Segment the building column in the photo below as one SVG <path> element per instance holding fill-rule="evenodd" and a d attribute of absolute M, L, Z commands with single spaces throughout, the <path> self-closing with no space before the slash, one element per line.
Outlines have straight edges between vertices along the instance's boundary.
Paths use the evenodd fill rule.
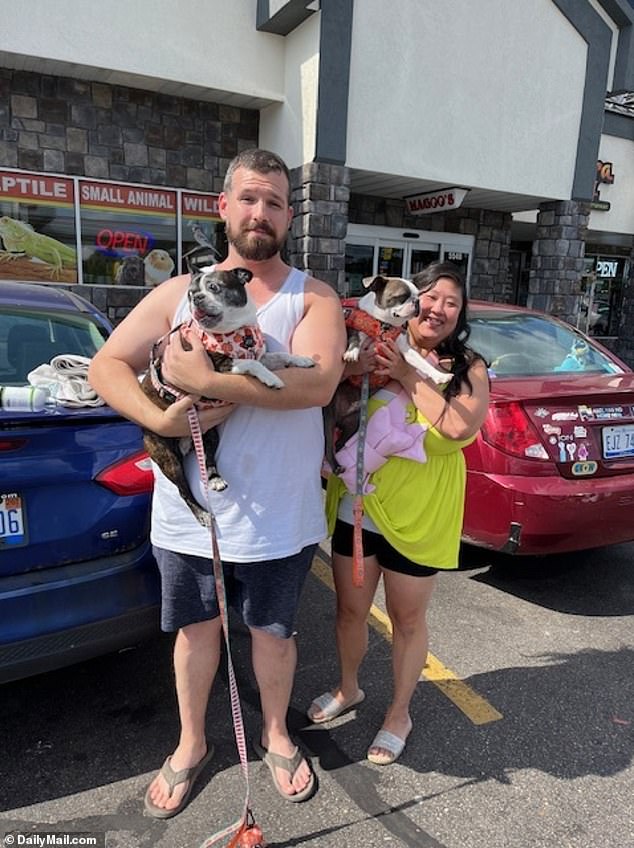
<path fill-rule="evenodd" d="M 307 271 L 313 276 L 331 284 L 336 291 L 343 292 L 345 280 L 345 240 L 348 222 L 349 186 L 349 171 L 345 166 L 312 162 L 291 171 L 291 190 L 294 213 L 288 249 L 290 264 Z"/>
<path fill-rule="evenodd" d="M 590 203 L 573 201 L 555 201 L 541 204 L 537 218 L 536 237 L 533 242 L 527 306 L 547 312 L 576 325 L 581 299 L 581 285 L 584 266 L 585 240 L 590 212 Z"/>
<path fill-rule="evenodd" d="M 492 210 L 480 210 L 472 209 L 463 211 L 470 216 L 461 228 L 459 232 L 471 232 L 475 237 L 474 254 L 471 275 L 470 298 L 509 303 L 513 298 L 513 291 L 509 260 L 510 254 L 512 214 Z"/>

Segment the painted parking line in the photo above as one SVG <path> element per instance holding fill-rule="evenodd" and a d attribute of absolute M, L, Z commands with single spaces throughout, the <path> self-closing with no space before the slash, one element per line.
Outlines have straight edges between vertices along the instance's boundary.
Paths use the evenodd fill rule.
<path fill-rule="evenodd" d="M 427 680 L 433 684 L 462 711 L 473 724 L 482 725 L 502 719 L 502 714 L 432 654 L 428 653 L 426 664 L 421 675 L 421 680 Z M 388 641 L 392 642 L 392 628 L 388 616 L 376 606 L 372 605 L 369 618 L 369 625 Z M 326 553 L 319 549 L 312 565 L 312 573 L 334 592 L 334 584 Z"/>

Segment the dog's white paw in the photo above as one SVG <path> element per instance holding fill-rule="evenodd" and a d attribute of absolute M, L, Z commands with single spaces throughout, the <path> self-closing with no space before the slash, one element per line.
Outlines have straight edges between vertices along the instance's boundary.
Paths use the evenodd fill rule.
<path fill-rule="evenodd" d="M 359 361 L 360 352 L 360 348 L 355 348 L 346 350 L 343 356 L 343 360 L 346 362 L 355 362 L 355 363 Z"/>
<path fill-rule="evenodd" d="M 303 368 L 307 368 L 314 367 L 315 363 L 311 357 L 298 355 L 294 355 L 291 363 L 288 363 L 293 366 Z"/>
<path fill-rule="evenodd" d="M 269 388 L 280 389 L 284 387 L 284 382 L 272 372 L 269 373 L 258 375 L 261 382 Z"/>
<path fill-rule="evenodd" d="M 228 484 L 221 476 L 215 476 L 210 478 L 208 482 L 209 488 L 213 491 L 219 492 L 223 491 L 227 488 Z"/>

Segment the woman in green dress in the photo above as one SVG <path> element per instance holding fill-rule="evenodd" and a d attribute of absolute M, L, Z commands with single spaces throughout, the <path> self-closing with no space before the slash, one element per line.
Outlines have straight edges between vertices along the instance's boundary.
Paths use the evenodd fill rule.
<path fill-rule="evenodd" d="M 399 758 L 412 727 L 409 705 L 426 660 L 428 641 L 426 614 L 438 571 L 457 568 L 464 503 L 466 472 L 462 448 L 474 441 L 488 409 L 489 385 L 486 363 L 465 344 L 469 334 L 466 313 L 466 288 L 460 271 L 450 263 L 433 263 L 412 279 L 420 291 L 420 314 L 407 325 L 410 344 L 425 356 L 431 354 L 448 363 L 453 376 L 446 386 L 438 387 L 407 364 L 394 343 L 384 343 L 364 356 L 354 372 L 349 365 L 346 374 L 374 370 L 391 378 L 389 383 L 370 398 L 369 417 L 399 396 L 405 430 L 414 422 L 420 425 L 424 461 L 392 455 L 368 477 L 363 502 L 364 585 L 360 588 L 354 586 L 352 561 L 353 535 L 352 496 L 341 479 L 333 475 L 329 478 L 326 504 L 332 541 L 332 559 L 337 598 L 336 638 L 340 669 L 339 685 L 313 700 L 307 714 L 314 723 L 325 723 L 365 698 L 357 676 L 368 645 L 367 618 L 381 575 L 384 583 L 386 606 L 393 630 L 392 657 L 393 683 L 392 698 L 380 729 L 368 750 L 368 760 L 385 766 Z"/>

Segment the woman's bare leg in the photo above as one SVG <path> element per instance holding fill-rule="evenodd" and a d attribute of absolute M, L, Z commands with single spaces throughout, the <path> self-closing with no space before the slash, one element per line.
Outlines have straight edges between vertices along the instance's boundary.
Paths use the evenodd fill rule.
<path fill-rule="evenodd" d="M 416 577 L 383 570 L 387 611 L 392 624 L 393 634 L 392 662 L 393 668 L 393 697 L 385 717 L 382 728 L 405 740 L 410 732 L 412 724 L 409 711 L 410 703 L 426 661 L 428 646 L 428 633 L 426 619 L 427 610 L 436 582 L 436 576 Z M 381 755 L 384 749 L 370 747 L 370 753 Z"/>

